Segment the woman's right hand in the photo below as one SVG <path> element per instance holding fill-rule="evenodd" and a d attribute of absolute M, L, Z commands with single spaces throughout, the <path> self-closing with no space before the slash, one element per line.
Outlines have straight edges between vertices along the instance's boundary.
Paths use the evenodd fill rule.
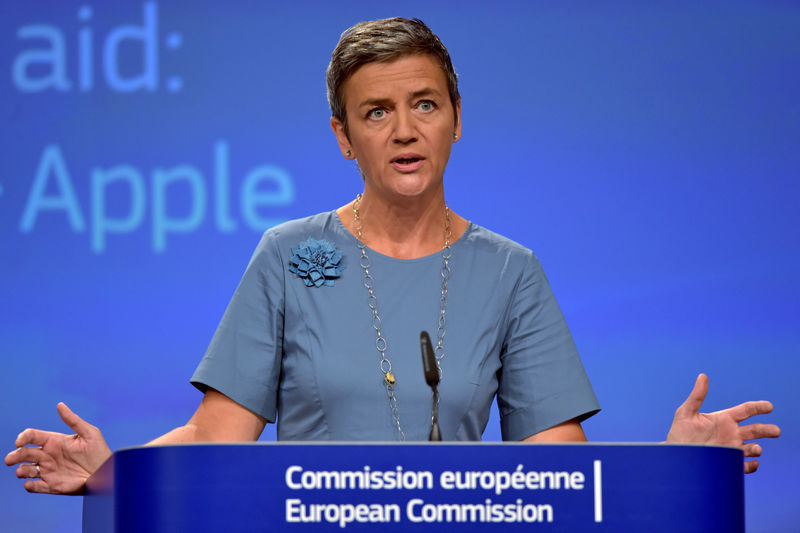
<path fill-rule="evenodd" d="M 19 464 L 16 470 L 17 477 L 26 479 L 24 486 L 28 492 L 58 494 L 82 494 L 86 480 L 112 455 L 99 429 L 84 421 L 63 403 L 58 403 L 57 408 L 62 420 L 77 433 L 73 435 L 27 428 L 17 438 L 15 443 L 16 449 L 6 456 L 5 463 L 9 466 Z"/>

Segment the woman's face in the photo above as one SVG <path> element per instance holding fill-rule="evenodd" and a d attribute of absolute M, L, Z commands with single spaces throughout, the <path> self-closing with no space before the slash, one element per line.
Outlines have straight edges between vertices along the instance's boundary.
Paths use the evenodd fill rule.
<path fill-rule="evenodd" d="M 436 60 L 427 55 L 409 55 L 387 63 L 369 63 L 356 70 L 345 82 L 343 88 L 349 135 L 345 135 L 344 126 L 337 118 L 331 118 L 331 124 L 344 155 L 349 150 L 357 161 L 365 177 L 365 192 L 381 195 L 399 200 L 420 196 L 442 186 L 442 177 L 449 158 L 452 144 L 461 134 L 460 101 L 454 109 L 450 99 L 445 75 Z"/>

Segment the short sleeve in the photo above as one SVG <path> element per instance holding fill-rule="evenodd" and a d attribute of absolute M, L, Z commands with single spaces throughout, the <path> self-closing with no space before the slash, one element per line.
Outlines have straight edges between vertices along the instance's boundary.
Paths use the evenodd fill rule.
<path fill-rule="evenodd" d="M 498 403 L 500 413 L 503 440 L 520 440 L 571 419 L 583 420 L 598 412 L 600 408 L 566 323 L 551 290 L 542 268 L 533 254 L 529 252 L 529 259 L 523 270 L 514 291 L 506 319 L 507 323 L 506 335 L 501 354 L 501 369 L 499 374 Z"/>
<path fill-rule="evenodd" d="M 204 356 L 191 378 L 191 383 L 204 392 L 209 387 L 217 390 L 248 409 L 272 422 L 276 420 L 276 414 L 283 341 L 284 307 L 284 271 L 274 232 L 270 230 L 265 233 L 257 247 Z"/>

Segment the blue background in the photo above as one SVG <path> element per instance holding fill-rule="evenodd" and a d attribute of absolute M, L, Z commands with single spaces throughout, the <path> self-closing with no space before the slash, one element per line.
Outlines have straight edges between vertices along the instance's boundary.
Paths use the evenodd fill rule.
<path fill-rule="evenodd" d="M 17 433 L 27 426 L 64 430 L 54 406 L 60 400 L 103 430 L 112 448 L 142 443 L 187 421 L 201 397 L 188 383 L 264 227 L 272 220 L 293 218 L 339 207 L 360 192 L 361 181 L 353 165 L 343 160 L 330 130 L 323 73 L 341 31 L 360 20 L 399 15 L 423 18 L 448 46 L 460 77 L 464 129 L 445 175 L 448 204 L 466 218 L 532 247 L 544 264 L 604 410 L 584 425 L 591 441 L 663 441 L 674 413 L 701 370 L 709 374 L 712 386 L 704 408 L 712 411 L 749 399 L 771 399 L 777 408 L 767 419 L 782 426 L 782 438 L 765 443 L 761 470 L 746 480 L 747 531 L 797 531 L 800 524 L 797 419 L 800 342 L 800 214 L 800 4 L 788 1 L 553 3 L 410 2 L 383 8 L 372 2 L 322 3 L 211 2 L 107 3 L 17 1 L 0 4 L 0 357 L 0 438 L 10 452 Z M 79 531 L 81 498 L 27 495 L 9 468 L 0 480 L 3 531 Z M 54 64 L 28 64 L 20 78 L 13 65 L 55 45 L 41 33 L 63 39 L 62 83 L 48 83 Z M 182 221 L 183 231 L 166 232 L 161 250 L 155 236 L 164 227 L 155 200 L 159 180 L 171 170 L 184 176 L 165 188 L 166 217 Z M 42 197 L 65 198 L 64 182 L 75 191 L 69 208 L 47 209 Z M 215 168 L 215 155 L 228 150 L 227 181 Z M 129 177 L 101 188 L 113 168 Z M 484 439 L 499 439 L 499 425 L 492 419 Z M 43 164 L 46 152 L 63 163 L 61 170 Z M 136 32 L 153 34 L 148 55 Z M 141 192 L 140 217 L 134 216 L 135 190 Z M 117 233 L 106 220 L 129 220 Z M 44 189 L 36 196 L 37 174 Z M 272 426 L 261 438 L 274 439 Z"/>

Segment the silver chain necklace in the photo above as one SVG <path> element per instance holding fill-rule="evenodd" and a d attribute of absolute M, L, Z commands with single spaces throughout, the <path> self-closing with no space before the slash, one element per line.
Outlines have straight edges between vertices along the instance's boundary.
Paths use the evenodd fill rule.
<path fill-rule="evenodd" d="M 383 376 L 392 416 L 398 432 L 399 440 L 404 441 L 405 435 L 402 429 L 398 412 L 398 403 L 394 388 L 397 380 L 392 372 L 391 362 L 386 353 L 388 345 L 382 334 L 382 323 L 378 310 L 378 302 L 374 292 L 374 279 L 370 273 L 371 262 L 367 254 L 362 233 L 362 225 L 358 210 L 361 199 L 360 193 L 353 204 L 354 222 L 361 254 L 359 263 L 364 271 L 363 283 L 368 291 L 368 305 L 372 313 L 372 325 L 376 332 L 376 348 L 380 356 L 379 368 Z M 449 261 L 452 255 L 451 244 L 452 233 L 449 207 L 445 206 L 445 237 L 442 252 L 440 311 L 438 320 L 437 337 L 437 344 L 435 348 L 436 362 L 440 380 L 442 376 L 441 361 L 445 355 L 443 340 L 446 332 L 445 325 L 445 315 L 447 300 L 447 285 L 451 272 Z M 438 409 L 439 398 L 438 393 L 434 399 L 436 409 Z"/>

